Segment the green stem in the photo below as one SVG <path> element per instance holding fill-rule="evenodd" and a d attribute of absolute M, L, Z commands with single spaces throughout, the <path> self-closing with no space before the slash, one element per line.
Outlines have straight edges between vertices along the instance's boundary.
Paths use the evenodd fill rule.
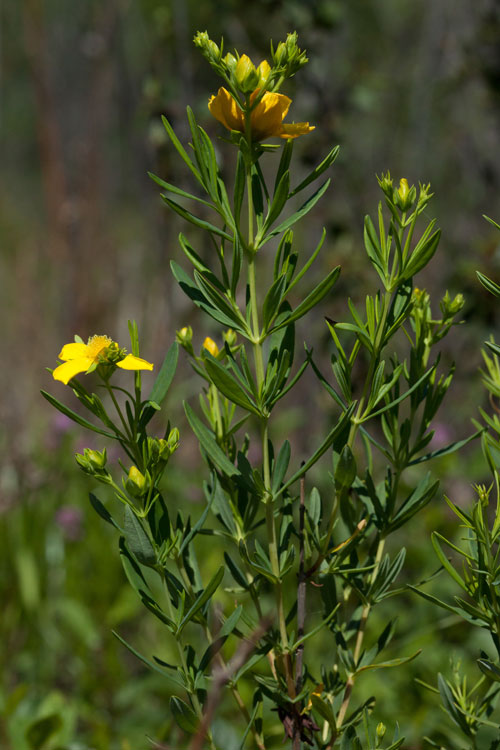
<path fill-rule="evenodd" d="M 270 460 L 268 442 L 268 425 L 269 417 L 263 413 L 261 420 L 263 479 L 266 490 L 265 506 L 269 556 L 272 571 L 276 580 L 275 591 L 282 650 L 287 653 L 288 645 L 288 639 L 278 552 L 278 543 L 272 498 L 270 493 L 271 481 Z M 258 308 L 256 281 L 254 237 L 254 215 L 251 174 L 251 163 L 247 159 L 246 168 L 246 177 L 248 208 L 247 276 L 248 282 L 250 311 L 257 389 L 260 399 L 262 395 L 265 379 L 265 371 Z M 294 684 L 289 654 L 285 653 L 284 665 L 287 682 L 291 697 L 295 697 Z M 245 128 L 248 146 L 252 150 L 249 96 L 247 98 L 247 110 L 245 118 Z"/>
<path fill-rule="evenodd" d="M 183 646 L 181 642 L 181 637 L 174 636 L 182 668 L 187 680 L 189 672 L 185 656 Z M 200 722 L 200 724 L 203 720 L 203 710 L 195 689 L 189 689 L 189 693 L 191 697 L 194 708 Z M 166 590 L 167 612 L 170 619 L 175 623 L 175 614 L 170 597 L 164 573 L 161 573 Z M 211 750 L 217 750 L 213 740 L 211 732 L 207 729 L 207 737 Z"/>

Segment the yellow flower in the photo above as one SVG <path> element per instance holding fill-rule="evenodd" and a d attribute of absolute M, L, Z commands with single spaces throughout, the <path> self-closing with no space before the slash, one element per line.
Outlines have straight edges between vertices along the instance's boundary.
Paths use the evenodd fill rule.
<path fill-rule="evenodd" d="M 128 370 L 153 370 L 153 365 L 145 360 L 130 354 L 125 355 L 124 350 L 120 349 L 116 343 L 106 336 L 95 335 L 89 338 L 88 343 L 77 342 L 64 345 L 58 357 L 64 362 L 53 371 L 53 378 L 66 384 L 75 376 L 80 373 L 86 373 L 93 365 L 102 364 L 113 364 L 120 368 Z"/>
<path fill-rule="evenodd" d="M 251 113 L 250 117 L 252 138 L 253 141 L 261 141 L 271 137 L 279 137 L 285 139 L 297 137 L 311 132 L 314 128 L 307 123 L 283 123 L 292 100 L 287 96 L 277 93 L 266 92 Z M 245 123 L 244 114 L 228 90 L 221 87 L 216 96 L 212 96 L 209 101 L 208 108 L 212 115 L 228 129 L 245 133 Z M 253 100 L 257 95 L 260 89 L 256 89 L 252 95 Z M 259 67 L 265 76 L 264 62 Z"/>
<path fill-rule="evenodd" d="M 213 357 L 217 357 L 219 353 L 219 349 L 216 343 L 210 337 L 206 337 L 203 343 L 202 350 L 204 349 L 208 351 Z"/>

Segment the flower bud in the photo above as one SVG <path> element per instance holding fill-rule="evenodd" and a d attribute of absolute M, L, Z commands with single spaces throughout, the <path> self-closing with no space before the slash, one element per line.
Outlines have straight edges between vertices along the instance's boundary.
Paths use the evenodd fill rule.
<path fill-rule="evenodd" d="M 238 62 L 237 58 L 232 54 L 231 53 L 227 53 L 223 60 L 227 68 L 230 73 L 234 73 L 235 70 Z"/>
<path fill-rule="evenodd" d="M 225 333 L 224 331 L 223 338 L 224 340 L 228 345 L 231 348 L 235 346 L 237 342 L 237 335 L 235 331 L 233 329 L 229 328 Z"/>
<path fill-rule="evenodd" d="M 193 354 L 192 341 L 193 331 L 191 326 L 185 326 L 176 332 L 176 340 L 188 353 Z"/>
<path fill-rule="evenodd" d="M 203 343 L 201 354 L 202 358 L 204 355 L 204 349 L 214 357 L 218 357 L 219 351 L 217 344 L 210 337 L 206 337 Z"/>
<path fill-rule="evenodd" d="M 147 491 L 147 481 L 145 476 L 138 470 L 136 466 L 132 466 L 129 471 L 127 479 L 124 486 L 127 492 L 135 498 L 141 498 Z"/>
<path fill-rule="evenodd" d="M 207 31 L 202 32 L 198 32 L 193 39 L 194 44 L 199 48 L 205 58 L 212 63 L 219 63 L 221 56 L 221 51 L 218 45 L 209 38 Z"/>
<path fill-rule="evenodd" d="M 167 443 L 170 454 L 174 452 L 178 448 L 180 437 L 178 428 L 173 428 L 170 432 L 168 436 Z"/>
<path fill-rule="evenodd" d="M 413 204 L 416 198 L 416 190 L 414 186 L 410 187 L 406 178 L 401 178 L 399 188 L 394 191 L 394 203 L 403 211 L 409 210 Z"/>
<path fill-rule="evenodd" d="M 393 192 L 393 181 L 391 177 L 390 172 L 388 172 L 380 177 L 376 176 L 380 187 L 388 199 L 389 198 L 392 202 Z"/>
<path fill-rule="evenodd" d="M 386 726 L 381 722 L 377 725 L 376 730 L 376 732 L 377 738 L 382 739 L 384 736 L 386 732 Z"/>
<path fill-rule="evenodd" d="M 243 93 L 250 93 L 255 90 L 260 80 L 260 75 L 250 58 L 244 54 L 238 60 L 234 73 L 234 77 L 238 86 Z"/>
<path fill-rule="evenodd" d="M 101 452 L 91 449 L 85 448 L 83 454 L 75 454 L 75 459 L 84 472 L 92 476 L 99 474 L 108 474 L 104 469 L 107 461 L 106 448 Z"/>

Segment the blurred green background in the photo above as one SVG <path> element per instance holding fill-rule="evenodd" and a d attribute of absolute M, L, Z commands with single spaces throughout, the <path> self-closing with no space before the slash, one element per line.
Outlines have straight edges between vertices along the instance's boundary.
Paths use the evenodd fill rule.
<path fill-rule="evenodd" d="M 4 365 L 0 370 L 0 502 L 1 692 L 0 747 L 10 750 L 31 748 L 25 730 L 38 718 L 62 714 L 63 725 L 46 748 L 137 750 L 151 746 L 145 735 L 168 736 L 167 684 L 135 660 L 110 634 L 113 628 L 149 653 L 154 642 L 164 654 L 169 648 L 124 581 L 112 532 L 101 524 L 86 501 L 90 482 L 77 472 L 72 453 L 95 443 L 51 409 L 38 393 L 43 387 L 64 400 L 69 394 L 43 370 L 54 365 L 62 343 L 101 332 L 126 345 L 127 318 L 138 320 L 144 357 L 159 364 L 177 329 L 191 323 L 199 346 L 206 334 L 221 335 L 203 321 L 173 282 L 168 260 L 180 257 L 176 238 L 181 226 L 177 217 L 165 211 L 148 171 L 187 188 L 190 178 L 168 144 L 159 116 L 166 113 L 182 141 L 187 141 L 186 105 L 191 104 L 200 122 L 215 139 L 222 131 L 205 106 L 219 82 L 191 42 L 200 29 L 259 60 L 268 54 L 270 37 L 276 42 L 295 29 L 311 61 L 285 92 L 294 97 L 290 119 L 311 121 L 317 130 L 296 144 L 296 171 L 319 160 L 335 142 L 342 152 L 333 169 L 333 185 L 298 238 L 306 246 L 316 244 L 323 224 L 329 230 L 317 274 L 341 262 L 342 278 L 321 314 L 345 316 L 345 294 L 361 299 L 373 282 L 362 246 L 363 215 L 375 211 L 379 197 L 375 174 L 390 169 L 394 177 L 431 183 L 436 195 L 428 210 L 444 231 L 440 251 L 419 283 L 439 299 L 447 289 L 466 294 L 465 323 L 450 336 L 446 357 L 457 361 L 457 377 L 444 411 L 436 446 L 469 434 L 481 395 L 478 371 L 481 344 L 496 328 L 496 303 L 475 280 L 475 268 L 499 282 L 499 236 L 481 214 L 500 219 L 500 9 L 497 2 L 401 0 L 195 0 L 79 0 L 3 0 L 0 6 L 0 302 L 3 324 Z M 413 676 L 434 683 L 437 669 L 448 670 L 451 651 L 466 660 L 483 644 L 463 626 L 436 620 L 436 614 L 411 598 L 411 608 L 393 600 L 394 615 L 401 608 L 400 637 L 393 651 L 424 647 L 424 654 L 413 666 L 414 675 L 376 677 L 381 716 L 394 722 L 396 697 L 403 695 L 410 722 L 404 728 L 416 748 L 440 724 L 441 714 L 434 696 L 424 697 Z M 199 456 L 177 404 L 200 389 L 197 380 L 183 364 L 170 415 L 184 436 L 170 481 L 171 502 L 191 503 L 195 514 L 202 497 L 192 481 L 192 464 Z M 301 454 L 332 415 L 311 376 L 280 419 Z M 475 447 L 462 458 L 449 457 L 433 469 L 443 475 L 443 491 L 459 502 L 468 502 L 484 470 Z M 453 523 L 438 500 L 412 531 L 421 535 L 421 547 L 410 555 L 408 577 L 417 582 L 432 570 L 429 530 Z M 320 313 L 302 332 L 310 346 L 328 349 L 328 336 Z M 220 724 L 228 750 L 236 746 L 230 716 Z M 220 160 L 231 175 L 231 148 L 219 140 Z M 197 251 L 208 257 L 211 248 L 197 245 L 198 235 L 189 234 Z"/>

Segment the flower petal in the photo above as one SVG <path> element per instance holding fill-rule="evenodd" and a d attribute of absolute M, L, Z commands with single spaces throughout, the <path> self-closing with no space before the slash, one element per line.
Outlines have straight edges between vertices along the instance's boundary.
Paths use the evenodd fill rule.
<path fill-rule="evenodd" d="M 79 357 L 58 366 L 52 373 L 54 379 L 67 384 L 73 377 L 82 372 L 86 372 L 93 363 L 93 359 L 89 357 Z"/>
<path fill-rule="evenodd" d="M 243 133 L 245 129 L 244 122 L 244 116 L 233 97 L 225 88 L 221 87 L 218 91 L 217 95 L 210 98 L 208 105 L 210 113 L 229 130 L 236 130 Z"/>
<path fill-rule="evenodd" d="M 263 140 L 267 138 L 280 136 L 283 128 L 282 122 L 288 111 L 291 101 L 289 97 L 281 94 L 266 92 L 251 114 L 252 139 L 258 141 Z"/>
<path fill-rule="evenodd" d="M 87 348 L 87 344 L 75 342 L 64 345 L 58 357 L 60 359 L 64 361 L 68 361 L 87 356 L 88 355 Z"/>
<path fill-rule="evenodd" d="M 128 354 L 124 359 L 116 363 L 119 368 L 127 370 L 153 370 L 154 365 L 141 358 Z"/>
<path fill-rule="evenodd" d="M 301 123 L 282 123 L 282 131 L 279 137 L 285 139 L 292 139 L 308 133 L 315 129 L 315 126 L 310 126 L 308 122 Z"/>

